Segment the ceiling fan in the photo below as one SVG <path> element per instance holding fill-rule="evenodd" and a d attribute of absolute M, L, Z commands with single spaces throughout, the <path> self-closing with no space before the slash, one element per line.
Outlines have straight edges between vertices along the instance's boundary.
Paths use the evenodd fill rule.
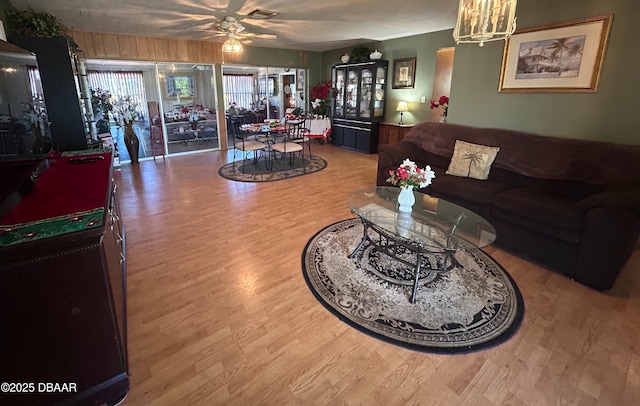
<path fill-rule="evenodd" d="M 213 36 L 226 36 L 231 41 L 236 41 L 239 39 L 246 43 L 252 43 L 252 38 L 273 40 L 277 39 L 277 35 L 274 34 L 249 32 L 243 24 L 242 25 L 236 16 L 224 16 L 218 23 L 210 24 L 209 27 L 203 26 L 198 26 L 190 28 L 191 30 L 211 32 Z"/>

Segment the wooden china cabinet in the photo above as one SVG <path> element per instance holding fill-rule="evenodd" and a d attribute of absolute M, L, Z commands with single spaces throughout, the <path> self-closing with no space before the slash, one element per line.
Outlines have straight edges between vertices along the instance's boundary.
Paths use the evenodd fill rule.
<path fill-rule="evenodd" d="M 347 148 L 367 153 L 377 152 L 379 124 L 384 118 L 388 61 L 384 60 L 376 60 L 367 62 L 335 65 L 332 69 L 332 84 L 336 92 L 332 112 L 332 138 L 334 144 Z"/>

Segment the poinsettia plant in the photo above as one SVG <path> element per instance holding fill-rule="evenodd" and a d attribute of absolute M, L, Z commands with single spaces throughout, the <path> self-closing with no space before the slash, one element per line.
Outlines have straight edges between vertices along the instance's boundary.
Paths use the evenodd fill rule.
<path fill-rule="evenodd" d="M 326 115 L 330 104 L 331 90 L 331 81 L 326 81 L 315 85 L 310 89 L 310 94 L 312 110 L 314 114 L 322 115 Z"/>
<path fill-rule="evenodd" d="M 447 116 L 448 111 L 449 97 L 445 95 L 442 95 L 437 102 L 433 100 L 430 101 L 431 106 L 430 108 L 432 109 L 440 107 L 444 107 L 442 116 Z"/>
<path fill-rule="evenodd" d="M 435 173 L 428 164 L 424 169 L 419 168 L 415 163 L 407 158 L 402 163 L 397 169 L 389 171 L 389 177 L 385 181 L 396 186 L 403 187 L 412 186 L 416 188 L 423 188 L 431 184 L 433 178 L 435 178 Z"/>

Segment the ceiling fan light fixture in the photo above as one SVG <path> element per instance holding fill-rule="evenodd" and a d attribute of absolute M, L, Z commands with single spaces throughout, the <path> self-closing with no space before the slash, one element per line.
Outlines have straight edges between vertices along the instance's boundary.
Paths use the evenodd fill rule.
<path fill-rule="evenodd" d="M 222 52 L 243 52 L 243 47 L 241 43 L 236 39 L 234 34 L 231 31 L 228 36 L 228 39 L 223 43 L 222 48 Z"/>

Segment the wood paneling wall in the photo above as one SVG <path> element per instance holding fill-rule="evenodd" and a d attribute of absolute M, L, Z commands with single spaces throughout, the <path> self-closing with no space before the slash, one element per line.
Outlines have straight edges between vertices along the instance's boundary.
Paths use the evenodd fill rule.
<path fill-rule="evenodd" d="M 221 43 L 215 42 L 197 41 L 163 38 L 97 33 L 73 30 L 71 34 L 74 40 L 83 52 L 83 56 L 89 58 L 173 62 L 216 63 L 222 63 Z"/>

